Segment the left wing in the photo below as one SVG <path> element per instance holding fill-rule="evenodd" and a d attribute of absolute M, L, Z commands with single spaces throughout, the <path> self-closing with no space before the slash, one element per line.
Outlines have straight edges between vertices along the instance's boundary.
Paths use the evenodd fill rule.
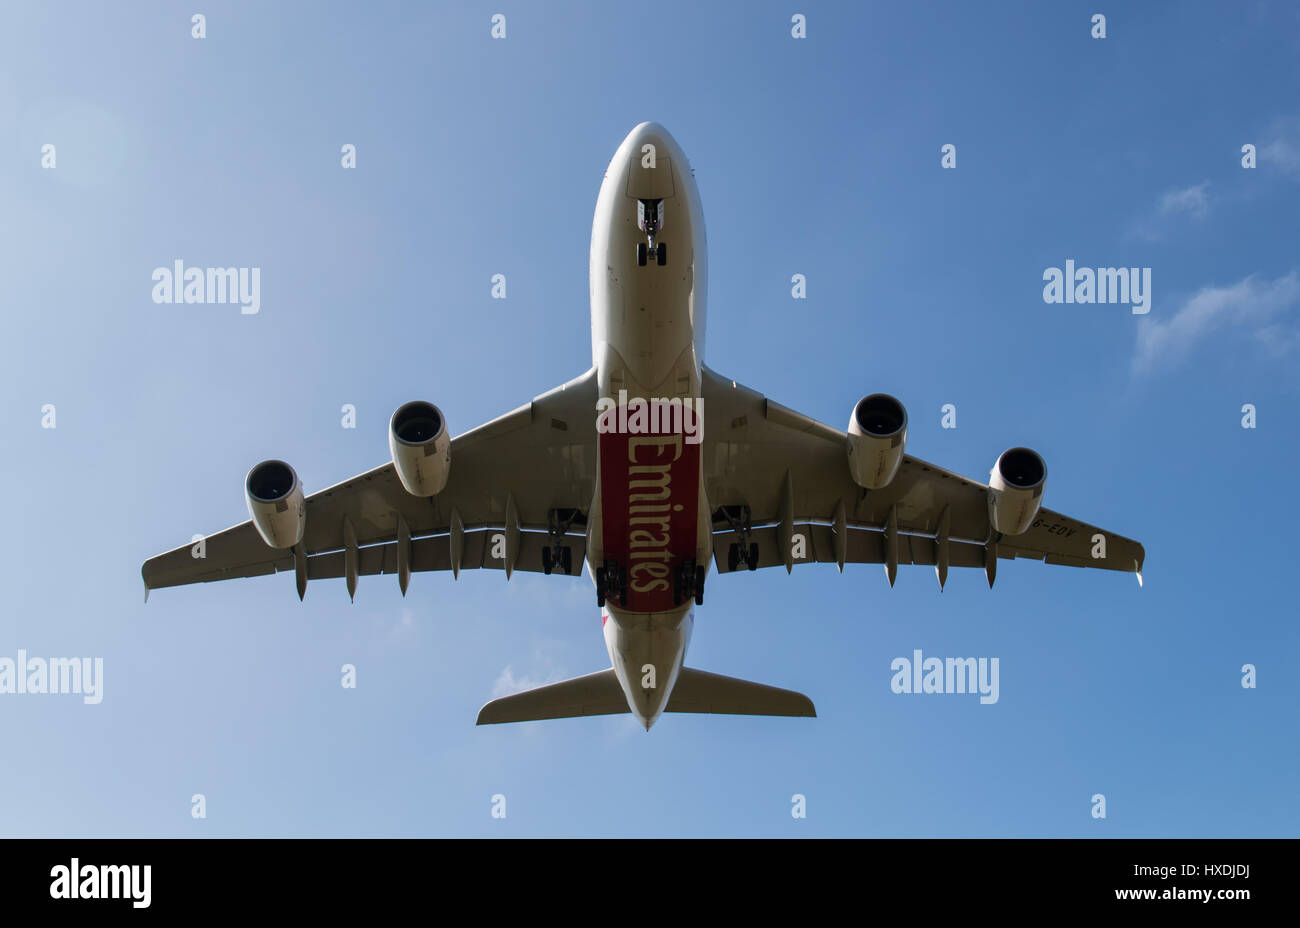
<path fill-rule="evenodd" d="M 887 487 L 867 492 L 853 481 L 846 461 L 846 433 L 810 419 L 706 368 L 702 384 L 706 419 L 705 468 L 706 493 L 716 513 L 748 507 L 751 526 L 749 541 L 758 543 L 758 567 L 814 562 L 937 565 L 944 557 L 952 567 L 983 567 L 992 585 L 997 559 L 1026 558 L 1052 563 L 1141 573 L 1145 554 L 1141 543 L 1043 508 L 1027 531 L 1015 537 L 990 531 L 986 486 L 908 455 Z M 715 519 L 714 560 L 720 574 L 730 571 L 729 550 L 740 539 L 729 518 Z"/>
<path fill-rule="evenodd" d="M 307 497 L 303 542 L 291 549 L 269 548 L 249 520 L 205 538 L 201 548 L 193 542 L 147 560 L 142 569 L 146 592 L 161 587 L 295 571 L 301 596 L 309 579 L 399 572 L 399 546 L 404 546 L 410 571 L 487 568 L 543 571 L 542 552 L 559 534 L 570 551 L 568 574 L 580 574 L 585 554 L 585 515 L 595 488 L 595 369 L 452 441 L 449 477 L 443 492 L 430 499 L 413 497 L 403 488 L 391 462 Z M 504 532 L 505 556 L 494 556 L 491 535 Z"/>

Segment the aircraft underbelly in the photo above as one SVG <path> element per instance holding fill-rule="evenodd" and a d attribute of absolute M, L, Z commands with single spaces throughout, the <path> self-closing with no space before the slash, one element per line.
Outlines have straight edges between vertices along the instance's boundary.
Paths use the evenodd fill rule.
<path fill-rule="evenodd" d="M 684 563 L 694 562 L 699 548 L 701 444 L 688 442 L 682 432 L 659 431 L 651 433 L 608 432 L 599 436 L 600 506 L 602 557 L 626 571 L 626 601 L 618 603 L 622 611 L 637 613 L 669 612 L 681 603 L 674 601 L 677 573 Z"/>

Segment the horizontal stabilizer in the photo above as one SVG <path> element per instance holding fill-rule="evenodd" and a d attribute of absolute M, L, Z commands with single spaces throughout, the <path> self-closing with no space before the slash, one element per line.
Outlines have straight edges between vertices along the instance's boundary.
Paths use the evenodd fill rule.
<path fill-rule="evenodd" d="M 814 703 L 806 696 L 797 692 L 689 668 L 682 667 L 666 708 L 668 712 L 753 715 L 816 717 Z"/>
<path fill-rule="evenodd" d="M 609 669 L 492 700 L 481 708 L 477 721 L 478 725 L 525 721 L 614 714 L 630 712 L 628 702 L 613 669 Z"/>
<path fill-rule="evenodd" d="M 483 706 L 476 721 L 478 725 L 628 713 L 629 709 L 626 697 L 613 670 L 609 669 L 496 699 Z M 684 713 L 816 717 L 815 707 L 809 698 L 797 692 L 683 667 L 670 696 L 666 711 Z"/>

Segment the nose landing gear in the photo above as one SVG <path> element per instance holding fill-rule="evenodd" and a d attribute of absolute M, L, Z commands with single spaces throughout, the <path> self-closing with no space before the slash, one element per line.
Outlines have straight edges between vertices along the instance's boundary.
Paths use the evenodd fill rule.
<path fill-rule="evenodd" d="M 657 242 L 657 236 L 663 227 L 664 209 L 662 199 L 640 200 L 638 202 L 638 228 L 646 233 L 647 242 L 637 244 L 637 263 L 641 268 L 647 265 L 649 257 L 653 256 L 659 266 L 665 266 L 667 262 L 667 254 L 666 243 Z"/>
<path fill-rule="evenodd" d="M 643 242 L 637 244 L 637 264 L 641 267 L 647 266 L 649 256 L 653 255 L 656 259 L 656 263 L 660 266 L 666 266 L 667 260 L 667 252 L 666 243 L 660 242 L 656 244 L 653 236 L 649 236 L 649 243 Z"/>

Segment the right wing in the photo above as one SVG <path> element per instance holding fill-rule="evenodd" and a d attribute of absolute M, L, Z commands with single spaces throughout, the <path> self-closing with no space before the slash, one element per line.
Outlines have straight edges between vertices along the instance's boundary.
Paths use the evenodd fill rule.
<path fill-rule="evenodd" d="M 845 433 L 798 413 L 706 368 L 702 382 L 709 441 L 705 444 L 705 475 L 708 497 L 714 509 L 747 507 L 754 527 L 748 538 L 758 544 L 758 567 L 814 562 L 847 563 L 888 563 L 892 533 L 897 564 L 937 565 L 942 544 L 951 567 L 984 567 L 992 584 L 998 559 L 1027 558 L 1057 564 L 1140 573 L 1146 555 L 1140 543 L 1048 509 L 1041 509 L 1028 531 L 1013 537 L 992 532 L 987 509 L 987 486 L 906 454 L 891 484 L 868 492 L 853 482 L 847 463 Z M 732 571 L 728 554 L 739 537 L 723 522 L 715 522 L 714 560 L 719 573 Z M 791 537 L 803 536 L 802 553 L 792 553 Z M 896 525 L 891 534 L 889 523 L 891 511 Z"/>
<path fill-rule="evenodd" d="M 300 597 L 308 579 L 346 576 L 348 556 L 355 556 L 358 575 L 398 572 L 398 546 L 407 543 L 398 522 L 404 522 L 409 534 L 409 561 L 411 571 L 505 568 L 505 558 L 493 556 L 492 534 L 507 533 L 506 543 L 516 551 L 513 569 L 542 572 L 542 548 L 549 546 L 548 528 L 562 528 L 573 575 L 580 573 L 585 553 L 585 514 L 593 497 L 596 459 L 596 381 L 594 369 L 523 406 L 452 440 L 449 479 L 442 493 L 430 499 L 413 497 L 403 488 L 391 462 L 308 496 L 303 543 L 287 550 L 268 547 L 250 520 L 204 538 L 205 557 L 197 557 L 197 544 L 187 544 L 147 560 L 141 568 L 146 591 L 162 587 L 296 571 Z M 452 537 L 460 537 L 462 547 L 453 565 Z"/>

